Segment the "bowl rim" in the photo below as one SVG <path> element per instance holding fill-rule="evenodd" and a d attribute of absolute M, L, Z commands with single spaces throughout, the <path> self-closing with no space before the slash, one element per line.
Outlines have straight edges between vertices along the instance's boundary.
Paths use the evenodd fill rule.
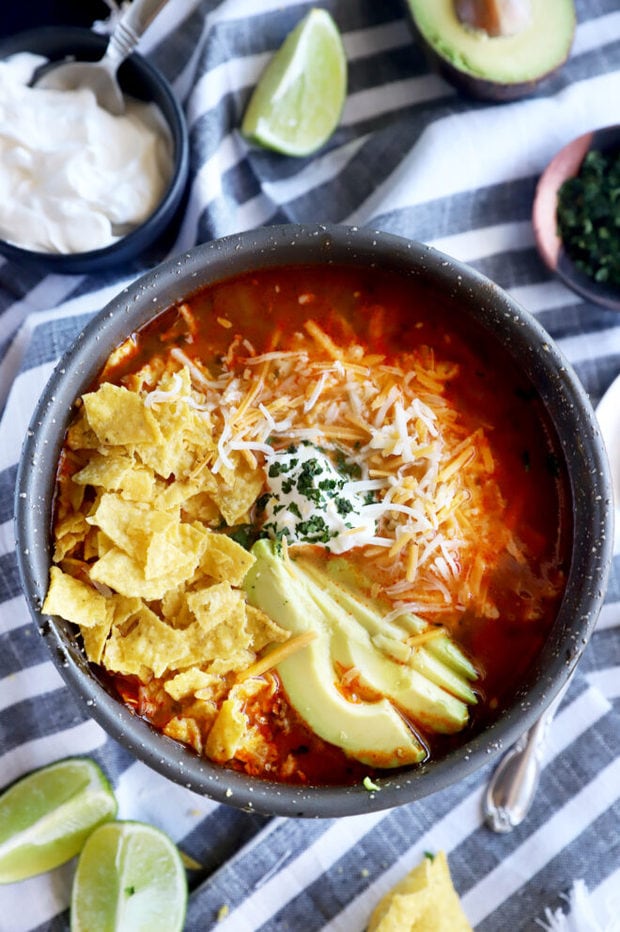
<path fill-rule="evenodd" d="M 98 249 L 75 253 L 51 253 L 30 249 L 0 238 L 0 250 L 7 259 L 44 267 L 50 272 L 73 271 L 72 266 L 78 271 L 94 270 L 117 259 L 120 252 L 129 252 L 134 259 L 151 241 L 150 230 L 156 238 L 178 206 L 184 193 L 189 171 L 190 152 L 188 127 L 183 110 L 167 78 L 140 53 L 134 50 L 126 60 L 153 86 L 157 87 L 166 103 L 168 115 L 164 114 L 161 106 L 154 102 L 170 132 L 172 147 L 172 173 L 167 187 L 153 212 L 135 227 L 114 242 Z M 74 26 L 48 26 L 26 30 L 0 39 L 0 61 L 16 53 L 30 51 L 30 44 L 43 38 L 50 41 L 66 39 L 68 53 L 73 44 L 104 51 L 110 38 L 86 28 Z"/>
<path fill-rule="evenodd" d="M 202 244 L 157 266 L 121 292 L 87 324 L 60 359 L 39 400 L 28 429 L 18 469 L 15 494 L 15 528 L 19 574 L 30 612 L 62 676 L 90 715 L 139 759 L 169 778 L 219 802 L 267 815 L 334 817 L 376 811 L 411 802 L 461 780 L 513 743 L 537 718 L 569 679 L 588 641 L 604 598 L 613 542 L 611 481 L 604 446 L 590 402 L 574 371 L 541 325 L 508 294 L 474 269 L 426 245 L 377 230 L 336 225 L 287 225 L 261 228 Z M 370 792 L 361 785 L 346 787 L 299 787 L 258 780 L 212 763 L 158 732 L 110 695 L 91 674 L 80 648 L 67 635 L 68 623 L 39 613 L 47 586 L 52 498 L 58 454 L 74 401 L 98 372 L 112 348 L 110 337 L 141 326 L 179 299 L 207 285 L 252 268 L 328 262 L 388 266 L 415 278 L 432 275 L 446 294 L 480 308 L 508 348 L 513 340 L 525 366 L 543 365 L 537 389 L 544 402 L 559 396 L 567 418 L 561 447 L 567 462 L 576 528 L 566 593 L 554 625 L 561 633 L 560 650 L 544 647 L 535 665 L 541 665 L 539 679 L 490 726 L 441 759 L 380 778 L 381 790 Z M 589 477 L 589 483 L 572 482 L 572 468 Z"/>

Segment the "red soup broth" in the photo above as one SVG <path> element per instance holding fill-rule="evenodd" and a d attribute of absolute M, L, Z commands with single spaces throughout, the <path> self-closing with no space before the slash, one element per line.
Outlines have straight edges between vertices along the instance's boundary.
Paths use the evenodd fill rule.
<path fill-rule="evenodd" d="M 503 520 L 529 553 L 526 565 L 508 557 L 498 559 L 488 581 L 488 593 L 498 609 L 495 617 L 479 616 L 470 606 L 440 618 L 481 675 L 474 686 L 479 700 L 464 731 L 452 736 L 421 734 L 432 758 L 438 758 L 485 727 L 509 703 L 546 641 L 561 601 L 571 533 L 568 484 L 555 436 L 542 403 L 522 370 L 483 328 L 411 279 L 385 271 L 341 266 L 301 266 L 261 270 L 208 286 L 175 305 L 133 335 L 120 354 L 113 355 L 98 380 L 122 384 L 138 371 L 178 346 L 186 357 L 220 370 L 224 358 L 232 367 L 251 350 L 258 355 L 287 346 L 310 318 L 337 346 L 354 340 L 371 356 L 383 357 L 383 365 L 403 365 L 404 354 L 423 354 L 428 360 L 454 367 L 444 395 L 472 430 L 482 426 L 492 448 L 494 484 L 505 501 Z M 349 784 L 374 771 L 313 735 L 288 705 L 280 688 L 267 707 L 252 710 L 262 719 L 264 732 L 288 767 L 264 773 L 243 761 L 233 760 L 226 766 L 287 782 L 318 784 Z M 160 728 L 176 712 L 173 700 L 145 698 L 134 677 L 105 675 L 125 702 Z M 345 555 L 372 576 L 372 561 L 364 547 Z M 317 560 L 331 559 L 330 554 L 317 547 Z M 278 727 L 284 716 L 289 727 Z"/>

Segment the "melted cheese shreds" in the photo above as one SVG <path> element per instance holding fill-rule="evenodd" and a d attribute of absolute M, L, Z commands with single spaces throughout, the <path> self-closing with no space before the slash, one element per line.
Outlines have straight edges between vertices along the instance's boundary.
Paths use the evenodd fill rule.
<path fill-rule="evenodd" d="M 237 333 L 216 368 L 209 369 L 177 347 L 170 352 L 168 373 L 158 379 L 144 398 L 148 408 L 181 398 L 201 416 L 212 439 L 209 469 L 217 477 L 235 468 L 235 457 L 243 456 L 249 467 L 266 470 L 266 464 L 277 462 L 288 448 L 313 444 L 350 483 L 344 490 L 364 498 L 363 505 L 356 501 L 354 527 L 340 527 L 342 539 L 382 555 L 383 590 L 390 598 L 414 604 L 429 613 L 446 611 L 446 594 L 458 579 L 461 595 L 452 605 L 474 598 L 485 599 L 484 577 L 492 542 L 486 537 L 484 487 L 496 467 L 484 429 L 476 425 L 468 427 L 448 398 L 445 387 L 458 373 L 458 365 L 438 359 L 428 347 L 387 360 L 379 353 L 366 353 L 351 337 L 339 342 L 312 318 L 301 331 L 284 336 L 277 331 L 262 353 Z"/>

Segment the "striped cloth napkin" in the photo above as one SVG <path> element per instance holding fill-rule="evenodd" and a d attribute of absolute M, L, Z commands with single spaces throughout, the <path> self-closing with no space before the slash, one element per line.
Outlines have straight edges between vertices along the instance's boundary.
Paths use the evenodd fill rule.
<path fill-rule="evenodd" d="M 149 770 L 113 741 L 79 709 L 50 660 L 20 594 L 12 520 L 12 497 L 20 448 L 33 407 L 60 353 L 93 314 L 158 257 L 148 256 L 130 272 L 92 276 L 44 276 L 6 262 L 0 264 L 0 636 L 0 787 L 41 765 L 72 754 L 91 754 L 110 776 L 119 799 L 121 817 L 146 820 L 166 830 L 201 867 L 190 873 L 189 932 L 362 931 L 377 900 L 429 851 L 445 850 L 467 916 L 478 931 L 533 929 L 564 905 L 562 897 L 578 878 L 584 881 L 601 928 L 620 883 L 620 554 L 617 558 L 601 618 L 552 728 L 538 795 L 527 821 L 509 835 L 494 835 L 482 823 L 479 803 L 495 762 L 459 784 L 401 809 L 323 822 L 252 816 L 198 796 Z M 616 0 L 577 0 L 578 24 L 572 55 L 564 68 L 530 99 L 498 106 L 467 99 L 430 71 L 396 0 L 321 0 L 341 28 L 349 64 L 349 93 L 340 126 L 326 148 L 310 160 L 294 160 L 249 148 L 237 132 L 245 102 L 269 56 L 311 4 L 294 0 L 171 0 L 144 39 L 141 49 L 168 77 L 185 106 L 191 134 L 192 165 L 189 201 L 170 254 L 214 237 L 280 221 L 327 221 L 370 226 L 431 243 L 488 275 L 526 306 L 558 342 L 596 404 L 620 370 L 620 317 L 583 302 L 547 273 L 535 250 L 529 215 L 536 182 L 547 161 L 569 138 L 620 118 L 620 13 Z M 52 873 L 0 889 L 0 931 L 65 930 L 72 864 Z"/>

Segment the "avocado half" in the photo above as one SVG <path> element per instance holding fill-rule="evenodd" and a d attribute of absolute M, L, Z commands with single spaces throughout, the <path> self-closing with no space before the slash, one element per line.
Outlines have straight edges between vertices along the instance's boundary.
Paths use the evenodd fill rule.
<path fill-rule="evenodd" d="M 541 81 L 557 70 L 568 58 L 574 35 L 576 18 L 573 0 L 529 0 L 530 10 L 529 23 L 517 34 L 493 36 L 482 29 L 476 29 L 464 24 L 459 18 L 454 0 L 404 0 L 415 30 L 434 64 L 447 80 L 476 98 L 501 101 L 518 99 L 533 92 Z"/>

